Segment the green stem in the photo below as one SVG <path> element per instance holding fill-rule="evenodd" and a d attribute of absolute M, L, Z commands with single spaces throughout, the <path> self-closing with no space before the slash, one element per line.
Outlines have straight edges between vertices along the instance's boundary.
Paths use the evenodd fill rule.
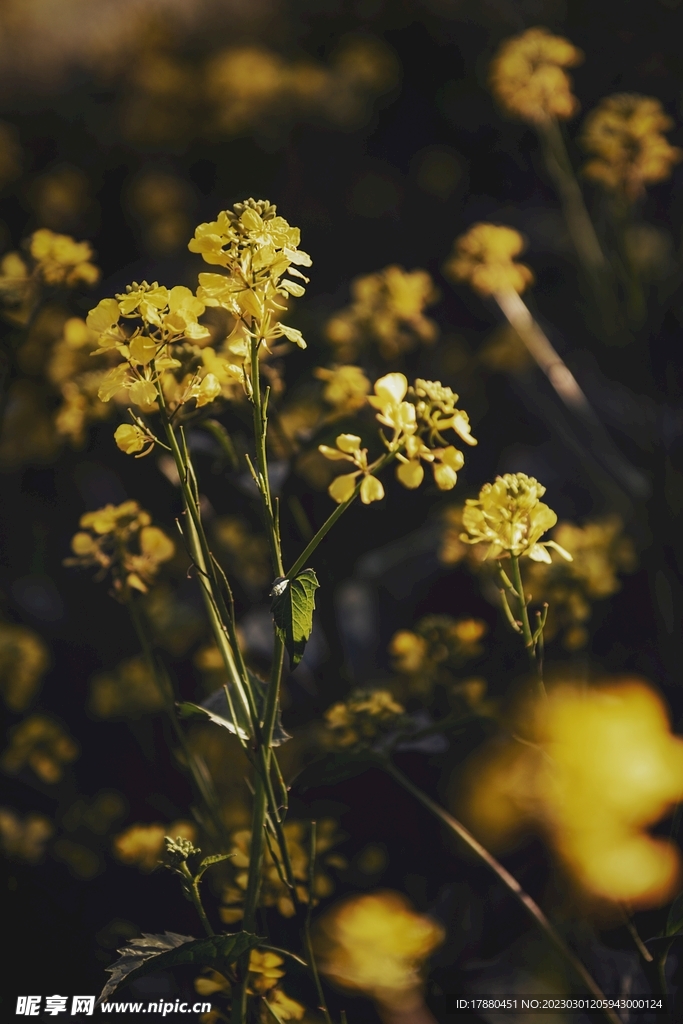
<path fill-rule="evenodd" d="M 199 879 L 194 877 L 188 869 L 186 862 L 183 862 L 180 868 L 180 872 L 185 879 L 187 884 L 187 890 L 196 909 L 206 933 L 209 937 L 213 937 L 215 933 L 204 910 L 199 891 Z"/>
<path fill-rule="evenodd" d="M 408 792 L 464 842 L 498 877 L 511 892 L 546 935 L 561 955 L 571 966 L 588 990 L 598 999 L 605 1000 L 605 995 L 581 961 L 571 950 L 535 901 L 525 892 L 517 881 L 459 821 L 447 812 L 415 785 L 388 760 L 382 767 Z M 613 1024 L 622 1024 L 621 1019 L 610 1009 L 603 1007 L 604 1013 Z"/>
<path fill-rule="evenodd" d="M 308 876 L 308 902 L 304 925 L 304 933 L 306 953 L 311 972 L 317 992 L 319 1004 L 318 1009 L 322 1010 L 326 1024 L 333 1024 L 326 1001 L 319 974 L 312 944 L 310 931 L 311 915 L 314 892 L 316 845 L 316 821 L 311 821 L 309 853 Z"/>
<path fill-rule="evenodd" d="M 304 550 L 285 575 L 290 579 L 296 576 L 305 566 L 309 559 L 320 543 L 342 515 L 356 499 L 360 493 L 362 482 L 362 477 L 356 485 L 352 494 L 347 500 L 339 504 L 315 534 Z M 378 463 L 372 471 L 372 475 L 376 476 L 390 462 L 394 459 L 396 452 L 387 453 Z"/>
<path fill-rule="evenodd" d="M 170 681 L 165 673 L 160 670 L 135 599 L 131 597 L 127 602 L 128 610 L 146 662 L 164 702 L 164 708 L 181 748 L 194 782 L 208 815 L 219 838 L 226 842 L 228 838 L 220 813 L 219 803 L 211 779 L 199 764 L 196 757 L 189 746 L 175 709 L 175 698 Z"/>
<path fill-rule="evenodd" d="M 284 569 L 282 560 L 278 525 L 274 516 L 268 471 L 266 443 L 267 433 L 267 411 L 261 397 L 259 362 L 260 336 L 251 340 L 251 376 L 254 436 L 259 479 L 258 483 L 262 498 L 263 512 L 275 576 L 284 576 Z"/>

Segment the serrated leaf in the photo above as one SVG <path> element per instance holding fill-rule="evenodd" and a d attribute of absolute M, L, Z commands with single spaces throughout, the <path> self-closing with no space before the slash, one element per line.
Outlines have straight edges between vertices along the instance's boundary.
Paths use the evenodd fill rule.
<path fill-rule="evenodd" d="M 200 706 L 189 702 L 183 702 L 178 705 L 179 714 L 183 717 L 200 717 L 211 721 L 244 739 L 251 739 L 251 725 L 243 706 L 231 689 L 233 707 L 235 712 L 236 724 L 233 718 L 224 687 L 221 687 L 204 700 Z M 267 684 L 249 670 L 249 678 L 261 725 L 264 712 Z M 272 746 L 279 746 L 292 737 L 283 729 L 279 708 L 273 732 Z"/>
<path fill-rule="evenodd" d="M 334 785 L 345 780 L 358 776 L 370 768 L 381 764 L 381 760 L 374 756 L 370 750 L 355 753 L 343 752 L 331 752 L 307 765 L 299 774 L 294 781 L 297 789 L 303 792 L 314 787 Z"/>
<path fill-rule="evenodd" d="M 105 970 L 111 975 L 98 998 L 98 1004 L 111 997 L 118 988 L 148 974 L 180 965 L 210 966 L 217 970 L 223 969 L 262 941 L 258 936 L 245 932 L 241 932 L 198 939 L 171 932 L 162 934 L 143 934 L 142 938 L 133 940 L 117 951 L 121 958 Z"/>
<path fill-rule="evenodd" d="M 681 892 L 674 900 L 670 908 L 666 924 L 664 933 L 666 937 L 674 936 L 683 933 L 683 892 Z"/>
<path fill-rule="evenodd" d="M 304 570 L 291 580 L 283 581 L 274 587 L 271 608 L 277 632 L 288 652 L 292 669 L 300 662 L 312 630 L 312 619 L 315 606 L 315 592 L 319 585 L 315 572 L 309 568 Z M 281 585 L 286 582 L 286 587 Z"/>
<path fill-rule="evenodd" d="M 219 853 L 207 857 L 202 860 L 197 870 L 196 877 L 201 877 L 206 870 L 211 866 L 215 864 L 220 863 L 232 858 L 235 855 L 226 853 Z"/>

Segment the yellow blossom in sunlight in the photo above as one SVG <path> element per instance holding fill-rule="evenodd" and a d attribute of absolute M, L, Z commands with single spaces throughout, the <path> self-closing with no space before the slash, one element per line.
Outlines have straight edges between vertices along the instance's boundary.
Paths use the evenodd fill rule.
<path fill-rule="evenodd" d="M 35 714 L 25 719 L 12 729 L 9 743 L 0 760 L 3 770 L 10 774 L 16 774 L 26 766 L 30 767 L 43 782 L 54 785 L 63 778 L 64 767 L 74 761 L 78 755 L 78 746 L 57 722 L 42 715 Z"/>
<path fill-rule="evenodd" d="M 350 897 L 332 907 L 316 923 L 315 948 L 320 971 L 338 986 L 363 993 L 387 1008 L 408 1012 L 421 1003 L 423 986 L 422 971 L 426 960 L 443 941 L 445 936 L 444 928 L 432 918 L 415 912 L 407 899 L 401 894 L 389 890 Z"/>
<path fill-rule="evenodd" d="M 158 866 L 165 850 L 164 837 L 168 836 L 173 839 L 179 838 L 194 842 L 197 837 L 197 829 L 193 823 L 181 820 L 167 826 L 156 823 L 147 825 L 140 824 L 132 825 L 113 839 L 113 853 L 118 860 L 127 865 L 137 867 L 144 872 L 151 872 Z"/>
<path fill-rule="evenodd" d="M 259 342 L 268 343 L 283 336 L 303 349 L 306 344 L 300 332 L 273 318 L 276 309 L 283 310 L 282 299 L 303 296 L 308 279 L 298 267 L 311 267 L 311 257 L 299 249 L 300 231 L 276 213 L 276 207 L 267 201 L 250 199 L 218 214 L 217 221 L 199 224 L 188 246 L 191 252 L 200 253 L 205 262 L 223 267 L 227 274 L 199 274 L 198 298 L 208 306 L 222 306 L 238 319 L 251 323 L 252 317 L 259 322 Z"/>
<path fill-rule="evenodd" d="M 72 538 L 73 557 L 65 560 L 65 564 L 83 567 L 99 567 L 98 579 L 111 572 L 115 595 L 124 601 L 129 599 L 131 589 L 145 593 L 155 580 L 162 564 L 174 556 L 175 544 L 161 529 L 151 525 L 151 516 L 134 501 L 127 501 L 118 506 L 108 505 L 94 512 L 85 513 L 80 520 L 81 531 Z"/>
<path fill-rule="evenodd" d="M 490 295 L 511 290 L 521 294 L 534 280 L 534 275 L 528 266 L 514 261 L 526 246 L 521 234 L 513 228 L 487 223 L 477 223 L 455 241 L 453 254 L 444 267 L 444 272 L 455 281 L 469 283 L 473 289 L 483 295 Z"/>
<path fill-rule="evenodd" d="M 365 347 L 376 344 L 381 358 L 389 361 L 414 348 L 418 343 L 429 344 L 434 342 L 438 334 L 437 324 L 425 315 L 425 309 L 436 302 L 439 296 L 430 275 L 424 270 L 405 271 L 401 266 L 391 265 L 373 274 L 357 278 L 351 284 L 351 304 L 331 317 L 325 327 L 327 338 L 335 350 L 335 357 L 344 362 L 352 362 Z"/>
<path fill-rule="evenodd" d="M 498 476 L 493 484 L 488 483 L 483 486 L 477 499 L 467 499 L 462 519 L 465 532 L 460 536 L 463 542 L 473 544 L 484 542 L 490 544 L 486 558 L 498 558 L 510 555 L 517 557 L 525 554 L 534 561 L 551 562 L 551 557 L 548 548 L 552 548 L 570 562 L 572 556 L 553 540 L 540 542 L 541 536 L 557 523 L 556 513 L 540 500 L 546 490 L 536 479 L 520 473 Z"/>
<path fill-rule="evenodd" d="M 34 864 L 39 862 L 44 858 L 46 844 L 54 832 L 54 826 L 45 816 L 32 812 L 22 818 L 10 808 L 0 806 L 0 848 L 9 859 Z"/>
<path fill-rule="evenodd" d="M 29 241 L 29 251 L 36 263 L 39 274 L 47 285 L 64 285 L 72 288 L 80 284 L 93 285 L 99 280 L 100 270 L 92 263 L 93 251 L 88 242 L 77 242 L 69 236 L 54 233 L 46 228 L 42 228 L 33 233 Z"/>
<path fill-rule="evenodd" d="M 9 709 L 15 712 L 23 711 L 31 702 L 38 690 L 42 677 L 49 665 L 49 654 L 45 643 L 36 633 L 22 625 L 0 622 L 0 687 L 5 703 Z"/>
<path fill-rule="evenodd" d="M 267 1003 L 275 1012 L 278 1018 L 285 1021 L 292 1020 L 301 1020 L 304 1016 L 306 1012 L 306 1008 L 295 1000 L 291 998 L 279 987 L 275 987 L 268 992 L 267 997 Z"/>
<path fill-rule="evenodd" d="M 467 661 L 480 656 L 483 652 L 481 641 L 487 631 L 487 624 L 478 619 L 455 619 L 447 615 L 429 615 L 420 619 L 413 630 L 400 630 L 393 636 L 388 649 L 392 657 L 392 668 L 406 678 L 407 692 L 416 695 L 429 693 L 437 683 L 451 690 L 455 676 Z"/>
<path fill-rule="evenodd" d="M 360 745 L 369 746 L 382 735 L 398 727 L 401 723 L 405 714 L 403 706 L 396 702 L 391 694 L 385 690 L 355 690 L 346 701 L 333 704 L 325 713 L 325 725 L 331 745 L 340 748 L 356 747 Z"/>
<path fill-rule="evenodd" d="M 516 741 L 480 752 L 471 768 L 465 813 L 477 834 L 500 846 L 508 845 L 521 829 L 537 828 L 543 832 L 576 885 L 590 897 L 644 908 L 662 904 L 677 891 L 681 872 L 681 854 L 670 840 L 651 836 L 646 830 L 665 816 L 680 799 L 683 782 L 683 741 L 671 734 L 666 709 L 656 692 L 638 679 L 621 679 L 596 686 L 560 685 L 550 691 L 546 700 L 522 711 L 519 728 L 532 741 L 524 745 Z"/>
<path fill-rule="evenodd" d="M 331 368 L 316 367 L 314 374 L 317 378 L 326 382 L 323 391 L 323 399 L 328 405 L 332 406 L 334 415 L 343 416 L 354 413 L 364 406 L 371 386 L 370 382 L 361 368 L 353 365 L 344 365 Z"/>
<path fill-rule="evenodd" d="M 223 894 L 223 905 L 220 909 L 221 919 L 228 925 L 242 919 L 243 913 L 243 903 L 248 881 L 248 870 L 250 859 L 251 832 L 246 828 L 233 833 L 230 863 L 235 871 L 233 884 L 226 887 Z M 324 868 L 343 868 L 347 865 L 345 859 L 331 850 L 343 838 L 338 831 L 336 822 L 331 819 L 323 819 L 317 823 L 316 838 L 316 863 L 312 898 L 314 903 L 319 899 L 330 895 L 334 888 L 333 881 Z M 295 908 L 290 891 L 282 880 L 284 871 L 282 865 L 273 858 L 280 855 L 274 843 L 267 847 L 262 868 L 262 879 L 259 900 L 261 907 L 276 907 L 281 915 L 288 918 L 294 916 Z M 309 845 L 309 826 L 301 821 L 287 820 L 283 827 L 294 877 L 297 884 L 297 896 L 300 901 L 306 903 L 311 897 L 308 891 Z"/>
<path fill-rule="evenodd" d="M 357 478 L 361 476 L 360 493 L 361 500 L 365 505 L 384 498 L 384 488 L 380 481 L 370 474 L 372 467 L 367 464 L 367 449 L 361 448 L 361 438 L 356 435 L 340 434 L 336 439 L 336 449 L 326 445 L 318 445 L 318 450 L 327 458 L 334 461 L 347 461 L 359 467 L 352 473 L 335 477 L 328 489 L 330 496 L 339 504 L 349 500 L 353 497 L 357 483 Z"/>
<path fill-rule="evenodd" d="M 659 100 L 635 94 L 622 93 L 607 97 L 585 119 L 581 140 L 583 147 L 593 157 L 584 165 L 583 174 L 632 203 L 644 194 L 646 185 L 659 182 L 669 177 L 673 165 L 682 159 L 683 151 L 669 143 L 663 133 L 671 129 L 675 123 L 664 111 Z"/>
<path fill-rule="evenodd" d="M 577 112 L 579 104 L 571 89 L 571 80 L 565 69 L 577 66 L 583 59 L 583 53 L 567 39 L 553 35 L 544 27 L 534 27 L 502 43 L 490 66 L 489 77 L 491 90 L 503 109 L 513 116 L 532 123 L 542 123 L 554 118 L 569 119 Z"/>

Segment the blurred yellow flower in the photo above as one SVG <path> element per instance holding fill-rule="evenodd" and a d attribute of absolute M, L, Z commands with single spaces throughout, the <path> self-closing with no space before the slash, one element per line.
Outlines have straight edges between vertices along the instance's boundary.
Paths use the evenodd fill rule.
<path fill-rule="evenodd" d="M 388 649 L 391 656 L 393 669 L 405 678 L 408 693 L 415 695 L 426 695 L 438 683 L 453 692 L 454 675 L 470 659 L 480 656 L 484 650 L 480 642 L 487 632 L 487 626 L 481 619 L 455 619 L 447 615 L 430 615 L 419 620 L 414 630 L 400 630 L 393 636 Z"/>
<path fill-rule="evenodd" d="M 511 290 L 521 294 L 534 280 L 534 275 L 528 266 L 514 261 L 526 246 L 521 234 L 512 228 L 488 223 L 477 223 L 455 241 L 453 254 L 444 267 L 444 272 L 455 281 L 469 283 L 473 289 L 483 295 L 490 295 Z"/>
<path fill-rule="evenodd" d="M 10 808 L 0 806 L 0 847 L 5 855 L 10 859 L 35 864 L 42 860 L 45 852 L 45 845 L 54 832 L 54 826 L 45 816 L 35 813 L 27 814 L 22 818 Z"/>
<path fill-rule="evenodd" d="M 369 746 L 382 735 L 395 729 L 401 724 L 406 711 L 387 690 L 355 690 L 346 701 L 336 703 L 325 711 L 325 725 L 330 746 L 342 748 L 361 746 Z"/>
<path fill-rule="evenodd" d="M 489 75 L 491 90 L 503 109 L 513 116 L 531 123 L 542 123 L 554 118 L 569 119 L 577 112 L 579 104 L 571 89 L 572 82 L 565 69 L 577 66 L 583 59 L 583 53 L 567 39 L 553 35 L 544 27 L 534 27 L 502 43 L 490 66 Z"/>
<path fill-rule="evenodd" d="M 175 554 L 175 543 L 161 530 L 151 524 L 150 514 L 141 509 L 137 502 L 130 500 L 118 506 L 108 505 L 94 512 L 85 513 L 80 520 L 81 531 L 73 536 L 71 546 L 75 556 L 66 560 L 64 564 L 82 567 L 99 567 L 98 579 L 111 572 L 115 595 L 124 601 L 129 598 L 131 589 L 145 593 L 156 578 L 163 563 L 169 561 Z"/>
<path fill-rule="evenodd" d="M 14 712 L 23 711 L 30 704 L 38 689 L 43 675 L 49 665 L 49 655 L 46 645 L 36 633 L 22 625 L 0 622 L 0 686 L 6 706 Z"/>
<path fill-rule="evenodd" d="M 267 1004 L 275 1011 L 277 1018 L 285 1021 L 290 1020 L 300 1020 L 304 1017 L 306 1010 L 304 1006 L 291 998 L 279 987 L 275 987 L 268 992 L 267 997 Z"/>
<path fill-rule="evenodd" d="M 79 284 L 93 285 L 99 280 L 100 270 L 92 263 L 93 251 L 88 242 L 76 242 L 71 236 L 54 233 L 46 228 L 42 228 L 33 233 L 29 241 L 29 251 L 36 263 L 38 272 L 46 284 L 73 287 Z"/>
<path fill-rule="evenodd" d="M 1 762 L 3 770 L 10 774 L 16 774 L 26 766 L 30 767 L 41 780 L 48 784 L 55 784 L 63 778 L 64 767 L 72 762 L 77 758 L 79 751 L 75 742 L 57 722 L 43 715 L 35 714 L 25 719 L 11 730 L 9 744 L 2 755 Z"/>
<path fill-rule="evenodd" d="M 145 660 L 140 656 L 123 661 L 114 671 L 97 674 L 91 682 L 89 706 L 93 714 L 102 719 L 121 717 L 137 718 L 142 715 L 156 712 L 162 709 L 164 705 L 163 695 L 159 690 L 156 680 Z"/>
<path fill-rule="evenodd" d="M 671 734 L 664 704 L 649 686 L 637 679 L 625 679 L 593 687 L 562 685 L 550 691 L 548 699 L 519 715 L 519 728 L 531 744 L 513 741 L 480 754 L 472 765 L 464 812 L 478 835 L 487 841 L 506 846 L 524 826 L 541 828 L 576 884 L 590 896 L 643 908 L 664 903 L 678 888 L 681 870 L 681 854 L 671 841 L 650 836 L 646 829 L 661 819 L 680 800 L 683 789 L 683 741 Z"/>
<path fill-rule="evenodd" d="M 426 316 L 424 310 L 438 301 L 439 295 L 429 274 L 423 270 L 405 271 L 401 266 L 391 265 L 373 274 L 357 278 L 351 284 L 351 304 L 331 317 L 326 324 L 325 333 L 335 352 L 335 358 L 344 363 L 353 362 L 362 350 L 370 346 L 376 346 L 382 359 L 392 361 L 414 348 L 418 343 L 429 344 L 436 340 L 438 333 L 437 324 Z"/>
<path fill-rule="evenodd" d="M 263 952 L 253 949 L 250 954 L 249 965 L 249 973 L 254 976 L 251 980 L 251 986 L 254 991 L 263 994 L 272 989 L 285 974 L 285 971 L 280 969 L 283 963 L 283 958 L 270 951 Z"/>
<path fill-rule="evenodd" d="M 370 996 L 382 1006 L 406 1013 L 422 1002 L 423 974 L 424 962 L 444 940 L 445 932 L 442 926 L 430 917 L 416 913 L 403 895 L 388 890 L 352 896 L 332 907 L 316 923 L 315 948 L 320 971 L 338 985 Z"/>
<path fill-rule="evenodd" d="M 370 390 L 370 382 L 361 368 L 353 365 L 344 365 L 331 368 L 316 367 L 314 374 L 317 378 L 326 382 L 323 391 L 323 400 L 332 407 L 334 416 L 345 416 L 356 412 L 366 404 L 366 397 Z"/>
<path fill-rule="evenodd" d="M 197 835 L 197 829 L 193 823 L 181 820 L 166 826 L 157 823 L 148 825 L 134 824 L 113 839 L 113 852 L 115 857 L 124 864 L 137 867 L 144 872 L 152 872 L 159 864 L 165 849 L 164 838 L 168 836 L 173 839 L 179 838 L 195 842 Z"/>
<path fill-rule="evenodd" d="M 498 558 L 510 555 L 517 557 L 525 554 L 534 561 L 551 562 L 551 557 L 547 548 L 553 548 L 566 560 L 571 561 L 571 555 L 554 540 L 540 542 L 540 537 L 558 521 L 555 512 L 540 500 L 546 490 L 536 479 L 521 473 L 498 476 L 493 484 L 488 483 L 483 486 L 477 499 L 467 499 L 462 517 L 464 531 L 460 539 L 467 544 L 489 543 L 487 558 Z"/>
<path fill-rule="evenodd" d="M 583 168 L 583 174 L 631 203 L 644 195 L 646 185 L 662 181 L 669 177 L 673 165 L 682 159 L 683 151 L 669 143 L 663 133 L 673 128 L 674 122 L 664 111 L 659 100 L 635 94 L 624 93 L 606 97 L 585 119 L 581 140 L 583 147 L 592 157 Z"/>

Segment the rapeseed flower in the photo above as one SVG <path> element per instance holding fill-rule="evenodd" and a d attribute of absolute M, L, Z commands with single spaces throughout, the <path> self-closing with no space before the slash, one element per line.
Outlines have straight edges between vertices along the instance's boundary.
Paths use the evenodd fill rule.
<path fill-rule="evenodd" d="M 371 746 L 376 739 L 398 727 L 404 720 L 405 710 L 387 690 L 355 690 L 346 701 L 333 704 L 325 713 L 325 725 L 331 745 L 340 748 Z"/>
<path fill-rule="evenodd" d="M 0 689 L 7 707 L 14 712 L 22 711 L 29 705 L 36 694 L 42 677 L 49 665 L 49 652 L 41 637 L 25 626 L 0 621 Z"/>
<path fill-rule="evenodd" d="M 35 813 L 29 813 L 22 818 L 10 808 L 0 806 L 0 848 L 9 859 L 34 864 L 38 863 L 44 858 L 46 844 L 54 832 L 54 826 L 45 816 Z"/>
<path fill-rule="evenodd" d="M 425 961 L 444 940 L 445 934 L 443 927 L 430 917 L 416 913 L 403 895 L 389 890 L 350 897 L 332 907 L 317 921 L 314 943 L 320 971 L 338 986 L 360 992 L 370 997 L 386 1008 L 408 1012 L 422 1003 L 423 969 Z"/>
<path fill-rule="evenodd" d="M 444 272 L 456 281 L 469 283 L 471 287 L 481 295 L 492 295 L 508 291 L 514 291 L 520 294 L 534 281 L 534 276 L 529 267 L 514 260 L 523 251 L 525 244 L 522 235 L 513 228 L 487 223 L 477 223 L 455 241 L 453 254 L 444 266 Z"/>
<path fill-rule="evenodd" d="M 165 850 L 165 837 L 169 836 L 194 843 L 197 835 L 196 826 L 190 822 L 178 821 L 168 826 L 157 823 L 151 824 L 134 824 L 113 839 L 113 851 L 116 858 L 124 864 L 137 867 L 144 872 L 151 872 L 162 862 L 161 858 Z"/>
<path fill-rule="evenodd" d="M 57 722 L 43 715 L 35 714 L 25 719 L 12 729 L 10 736 L 10 741 L 0 760 L 3 770 L 10 774 L 16 774 L 27 765 L 45 783 L 53 785 L 62 779 L 65 766 L 71 763 L 77 758 L 79 751 L 75 742 Z"/>
<path fill-rule="evenodd" d="M 681 160 L 683 151 L 669 143 L 663 133 L 671 129 L 675 123 L 664 111 L 659 100 L 635 94 L 623 93 L 607 97 L 585 119 L 581 140 L 583 147 L 592 157 L 582 169 L 585 175 L 628 202 L 633 202 L 644 195 L 646 185 L 662 181 L 669 177 L 673 165 Z"/>
<path fill-rule="evenodd" d="M 557 514 L 539 499 L 545 494 L 545 488 L 534 478 L 521 473 L 498 476 L 493 484 L 488 483 L 483 486 L 477 499 L 467 499 L 462 517 L 465 532 L 460 535 L 462 542 L 470 544 L 489 543 L 487 558 L 516 557 L 526 555 L 533 560 L 546 563 L 552 561 L 548 548 L 553 548 L 566 560 L 571 561 L 571 555 L 554 540 L 540 542 L 540 538 L 557 523 Z"/>
<path fill-rule="evenodd" d="M 505 112 L 515 117 L 533 124 L 543 123 L 553 119 L 569 119 L 577 112 L 579 104 L 571 89 L 571 80 L 565 69 L 576 66 L 582 62 L 584 54 L 567 39 L 553 35 L 544 27 L 534 27 L 502 43 L 490 66 L 489 79 L 492 92 Z"/>
<path fill-rule="evenodd" d="M 361 501 L 366 505 L 384 498 L 384 489 L 382 483 L 372 473 L 373 466 L 368 465 L 367 449 L 361 447 L 361 437 L 350 434 L 340 434 L 336 439 L 336 448 L 320 444 L 319 451 L 327 458 L 334 461 L 347 461 L 358 467 L 354 472 L 335 477 L 328 490 L 331 497 L 340 504 L 351 499 L 357 485 L 358 477 L 362 478 L 360 488 Z"/>

